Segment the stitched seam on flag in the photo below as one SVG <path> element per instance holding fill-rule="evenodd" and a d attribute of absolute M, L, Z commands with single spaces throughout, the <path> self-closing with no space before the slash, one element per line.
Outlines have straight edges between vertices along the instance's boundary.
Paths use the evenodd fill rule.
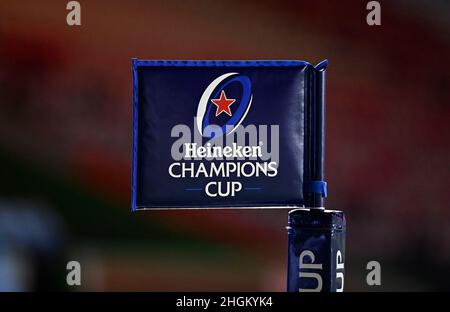
<path fill-rule="evenodd" d="M 136 211 L 138 208 L 136 203 L 137 199 L 136 200 L 137 192 L 136 188 L 137 186 L 137 160 L 138 154 L 137 156 L 138 134 L 138 84 L 137 63 L 137 59 L 132 59 L 133 83 L 133 137 L 132 146 L 133 144 L 132 151 L 132 194 L 131 199 L 132 211 Z"/>
<path fill-rule="evenodd" d="M 312 66 L 311 64 L 305 61 L 287 60 L 222 60 L 224 61 L 216 60 L 212 60 L 208 61 L 204 60 L 184 60 L 141 60 L 137 59 L 135 62 L 135 66 L 151 66 L 156 67 L 160 66 L 165 67 L 299 67 Z"/>

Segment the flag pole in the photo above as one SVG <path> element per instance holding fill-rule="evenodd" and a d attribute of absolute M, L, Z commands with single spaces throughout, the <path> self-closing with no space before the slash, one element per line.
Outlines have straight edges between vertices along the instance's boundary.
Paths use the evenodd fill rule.
<path fill-rule="evenodd" d="M 341 211 L 325 210 L 324 199 L 327 195 L 327 185 L 324 179 L 325 123 L 325 72 L 329 61 L 325 60 L 320 63 L 305 73 L 310 86 L 307 90 L 305 105 L 305 127 L 304 188 L 305 208 L 290 210 L 288 217 L 288 261 L 287 292 L 326 292 L 343 291 L 344 283 L 345 226 L 345 217 Z"/>

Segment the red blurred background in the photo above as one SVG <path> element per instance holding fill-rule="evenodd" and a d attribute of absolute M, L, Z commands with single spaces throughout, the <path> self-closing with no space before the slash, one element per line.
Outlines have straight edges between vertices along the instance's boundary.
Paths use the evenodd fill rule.
<path fill-rule="evenodd" d="M 328 208 L 346 211 L 348 223 L 346 274 L 346 290 L 450 290 L 446 277 L 450 275 L 450 209 L 447 197 L 449 177 L 450 4 L 445 1 L 381 1 L 381 26 L 367 26 L 366 1 L 105 1 L 99 0 L 81 1 L 81 26 L 67 26 L 67 1 L 24 1 L 2 0 L 0 4 L 0 290 L 43 290 L 56 289 L 79 290 L 245 290 L 284 291 L 286 282 L 287 210 L 154 212 L 130 213 L 131 115 L 131 58 L 154 59 L 300 59 L 316 63 L 327 57 L 330 63 L 327 73 L 327 178 L 329 186 Z M 82 268 L 82 287 L 68 288 L 65 282 L 66 264 L 70 260 L 80 261 Z M 378 260 L 382 267 L 382 286 L 370 287 L 366 285 L 366 262 Z"/>

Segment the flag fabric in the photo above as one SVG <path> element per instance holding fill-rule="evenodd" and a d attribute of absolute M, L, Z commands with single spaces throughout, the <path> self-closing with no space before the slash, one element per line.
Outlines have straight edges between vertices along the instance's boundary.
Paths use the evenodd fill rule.
<path fill-rule="evenodd" d="M 322 206 L 321 200 L 326 194 L 326 185 L 323 181 L 323 157 L 324 77 L 327 61 L 322 62 L 315 67 L 304 61 L 158 61 L 133 59 L 133 103 L 132 209 L 221 208 L 272 208 L 301 207 L 307 205 Z"/>

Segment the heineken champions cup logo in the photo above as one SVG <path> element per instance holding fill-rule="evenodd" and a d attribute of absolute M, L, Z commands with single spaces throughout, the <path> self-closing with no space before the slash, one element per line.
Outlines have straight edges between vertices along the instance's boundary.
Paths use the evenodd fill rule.
<path fill-rule="evenodd" d="M 210 113 L 212 109 L 216 108 L 215 117 L 217 117 L 224 113 L 230 117 L 222 127 L 222 132 L 227 135 L 232 133 L 242 122 L 246 116 L 250 108 L 253 96 L 251 93 L 251 86 L 250 79 L 246 76 L 240 75 L 237 73 L 228 73 L 218 77 L 207 86 L 199 102 L 197 113 L 197 129 L 203 136 L 203 130 L 210 125 Z M 233 114 L 231 111 L 230 107 L 233 103 L 236 106 L 236 99 L 228 99 L 224 89 L 229 85 L 236 82 L 241 84 L 242 88 L 242 95 L 241 99 L 237 105 L 238 107 L 233 107 Z M 217 87 L 226 80 L 226 81 L 221 88 Z M 214 99 L 211 98 L 214 93 Z M 211 105 L 212 102 L 215 105 Z"/>
<path fill-rule="evenodd" d="M 202 192 L 209 197 L 235 197 L 241 192 L 264 191 L 258 183 L 258 178 L 272 178 L 278 174 L 279 162 L 279 125 L 252 124 L 245 121 L 251 109 L 264 109 L 258 106 L 257 101 L 252 107 L 253 97 L 250 78 L 235 72 L 230 72 L 222 75 L 214 79 L 205 89 L 199 100 L 196 117 L 193 118 L 193 125 L 177 124 L 171 129 L 171 137 L 176 139 L 172 144 L 171 155 L 174 162 L 169 165 L 168 172 L 171 177 L 177 179 L 186 179 L 186 191 Z M 197 178 L 207 178 L 208 182 L 202 186 Z"/>

